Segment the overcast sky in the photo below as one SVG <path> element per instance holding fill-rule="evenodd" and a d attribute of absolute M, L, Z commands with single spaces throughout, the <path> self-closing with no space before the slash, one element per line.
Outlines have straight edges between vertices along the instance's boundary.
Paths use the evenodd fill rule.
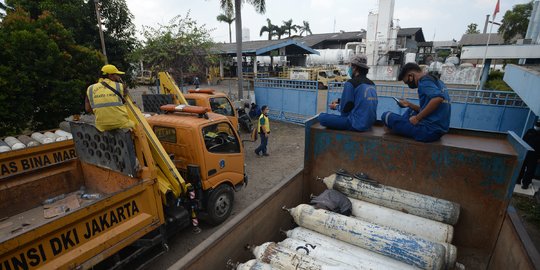
<path fill-rule="evenodd" d="M 334 32 L 334 20 L 335 30 L 356 31 L 367 28 L 367 19 L 370 11 L 378 11 L 378 0 L 266 0 L 266 14 L 257 14 L 251 5 L 244 5 L 242 11 L 242 19 L 243 27 L 249 28 L 251 40 L 267 39 L 267 35 L 259 36 L 261 27 L 266 25 L 266 18 L 271 19 L 272 23 L 280 25 L 286 20 L 293 19 L 293 23 L 301 25 L 304 20 L 309 22 L 313 34 Z M 486 14 L 492 14 L 498 0 L 395 0 L 394 19 L 399 19 L 399 24 L 402 28 L 413 27 L 422 27 L 425 38 L 429 41 L 433 40 L 438 41 L 456 39 L 458 42 L 470 23 L 477 23 L 479 31 L 483 30 Z M 134 23 L 139 31 L 142 25 L 153 26 L 160 24 L 166 24 L 176 15 L 185 16 L 189 10 L 191 17 L 201 24 L 206 24 L 207 28 L 213 29 L 212 36 L 215 42 L 228 42 L 228 24 L 217 22 L 216 17 L 221 13 L 218 0 L 127 0 L 128 7 L 134 16 Z M 517 4 L 527 3 L 529 0 L 501 0 L 500 7 L 496 20 L 500 21 L 505 12 Z M 493 26 L 493 32 L 497 31 L 497 25 Z M 232 26 L 234 40 L 234 22 Z"/>

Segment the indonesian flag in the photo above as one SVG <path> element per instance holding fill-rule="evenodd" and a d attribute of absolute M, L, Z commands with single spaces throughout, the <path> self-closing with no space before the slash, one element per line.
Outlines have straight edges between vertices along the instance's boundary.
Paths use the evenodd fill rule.
<path fill-rule="evenodd" d="M 493 15 L 494 18 L 496 15 L 500 10 L 499 11 L 500 7 L 500 0 L 497 0 L 497 2 Z"/>

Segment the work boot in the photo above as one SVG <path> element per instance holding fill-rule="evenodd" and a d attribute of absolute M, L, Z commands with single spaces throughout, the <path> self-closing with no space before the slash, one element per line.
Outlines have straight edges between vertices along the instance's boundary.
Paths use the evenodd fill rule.
<path fill-rule="evenodd" d="M 524 182 L 521 186 L 521 188 L 525 190 L 529 188 L 530 186 L 530 184 L 525 184 Z"/>
<path fill-rule="evenodd" d="M 265 156 L 269 156 L 269 154 L 268 153 L 264 153 L 261 155 Z"/>
<path fill-rule="evenodd" d="M 260 156 L 260 155 L 255 149 L 254 153 L 258 156 Z"/>

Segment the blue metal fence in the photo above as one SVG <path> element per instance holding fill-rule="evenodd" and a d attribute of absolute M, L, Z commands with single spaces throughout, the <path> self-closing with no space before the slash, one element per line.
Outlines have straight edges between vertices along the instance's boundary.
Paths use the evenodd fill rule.
<path fill-rule="evenodd" d="M 254 83 L 256 103 L 260 106 L 267 104 L 270 108 L 269 118 L 289 122 L 302 123 L 310 117 L 317 114 L 318 85 L 316 81 L 302 81 L 281 79 L 257 78 Z"/>
<path fill-rule="evenodd" d="M 452 104 L 450 126 L 454 128 L 460 128 L 489 131 L 504 132 L 511 130 L 521 135 L 528 128 L 527 123 L 531 123 L 534 119 L 534 114 L 531 114 L 529 109 L 516 93 L 505 91 L 477 90 L 464 89 L 448 89 Z M 418 99 L 417 90 L 403 86 L 395 85 L 377 85 L 377 92 L 379 99 L 377 111 L 378 118 L 379 120 L 383 112 L 390 111 L 401 114 L 406 110 L 399 108 L 392 97 L 405 98 L 418 104 Z M 343 90 L 343 83 L 331 83 L 328 88 L 327 103 L 340 98 Z M 328 113 L 338 114 L 332 110 L 327 109 Z"/>

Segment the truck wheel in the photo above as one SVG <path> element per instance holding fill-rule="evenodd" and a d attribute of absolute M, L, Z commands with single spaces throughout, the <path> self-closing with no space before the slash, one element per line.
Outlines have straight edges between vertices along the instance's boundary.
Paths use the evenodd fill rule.
<path fill-rule="evenodd" d="M 226 184 L 222 184 L 215 189 L 211 194 L 208 203 L 207 211 L 208 213 L 208 222 L 213 225 L 218 225 L 225 221 L 229 216 L 232 210 L 234 199 L 234 194 L 232 188 Z"/>

